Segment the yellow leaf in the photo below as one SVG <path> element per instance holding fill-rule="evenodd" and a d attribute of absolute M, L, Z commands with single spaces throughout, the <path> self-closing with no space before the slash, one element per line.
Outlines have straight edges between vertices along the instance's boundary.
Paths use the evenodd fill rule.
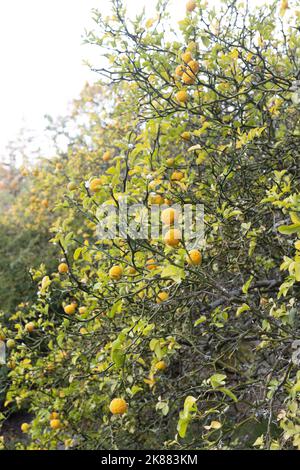
<path fill-rule="evenodd" d="M 298 283 L 300 280 L 300 262 L 298 261 L 296 262 L 295 262 L 294 266 L 295 274 L 295 278 Z"/>
<path fill-rule="evenodd" d="M 300 224 L 300 219 L 297 213 L 293 212 L 291 212 L 290 215 L 291 220 L 293 223 L 294 224 Z"/>

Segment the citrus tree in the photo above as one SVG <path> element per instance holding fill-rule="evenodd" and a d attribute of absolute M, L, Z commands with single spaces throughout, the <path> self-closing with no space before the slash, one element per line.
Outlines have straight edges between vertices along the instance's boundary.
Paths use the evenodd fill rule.
<path fill-rule="evenodd" d="M 176 28 L 170 20 L 166 1 L 159 1 L 153 19 L 142 14 L 132 21 L 128 19 L 121 0 L 113 0 L 109 19 L 94 10 L 95 28 L 86 38 L 105 56 L 103 68 L 98 69 L 103 90 L 98 96 L 86 89 L 73 117 L 74 123 L 89 110 L 75 140 L 71 139 L 64 160 L 68 183 L 53 172 L 50 186 L 60 190 L 51 194 L 58 214 L 52 225 L 52 242 L 60 249 L 55 272 L 44 266 L 33 274 L 39 286 L 37 299 L 30 307 L 13 315 L 4 333 L 9 352 L 10 386 L 4 406 L 28 407 L 35 418 L 21 427 L 28 437 L 27 448 L 141 449 L 300 448 L 299 405 L 300 380 L 299 365 L 300 346 L 298 309 L 300 272 L 299 165 L 299 2 L 277 2 L 253 10 L 247 2 L 223 1 L 218 11 L 201 1 L 188 1 L 186 16 Z M 163 236 L 151 236 L 150 231 L 138 238 L 122 231 L 121 222 L 103 216 L 102 206 L 120 211 L 125 200 L 130 207 L 142 203 L 127 214 L 130 222 L 141 228 L 150 209 L 159 209 L 159 228 L 163 228 Z M 185 205 L 204 205 L 205 237 L 187 237 L 178 228 Z M 113 238 L 100 231 L 106 223 L 117 230 Z"/>

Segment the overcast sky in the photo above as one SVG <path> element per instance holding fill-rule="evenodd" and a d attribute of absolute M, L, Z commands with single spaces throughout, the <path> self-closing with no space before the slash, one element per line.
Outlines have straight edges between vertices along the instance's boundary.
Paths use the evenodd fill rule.
<path fill-rule="evenodd" d="M 68 103 L 78 95 L 86 81 L 91 82 L 97 78 L 83 63 L 84 59 L 91 56 L 87 46 L 82 45 L 82 37 L 85 29 L 93 26 L 90 11 L 95 7 L 108 13 L 110 6 L 110 0 L 8 0 L 0 2 L 0 52 L 1 62 L 0 85 L 0 159 L 4 157 L 5 146 L 9 140 L 14 138 L 21 127 L 29 127 L 41 133 L 45 122 L 43 117 L 46 113 L 55 116 L 67 112 Z M 146 0 L 125 0 L 132 14 L 138 6 L 140 8 L 145 4 L 150 2 Z M 183 13 L 186 0 L 177 0 Z"/>
<path fill-rule="evenodd" d="M 82 38 L 85 28 L 89 29 L 93 25 L 90 12 L 93 7 L 99 8 L 103 12 L 109 12 L 110 0 L 1 0 L 0 5 L 0 54 L 1 62 L 0 85 L 0 159 L 4 157 L 6 144 L 10 139 L 14 139 L 18 131 L 22 127 L 34 129 L 41 134 L 45 123 L 43 117 L 46 113 L 55 116 L 66 113 L 70 101 L 77 97 L 86 81 L 93 82 L 97 77 L 83 64 L 83 60 L 91 56 L 91 50 L 86 46 L 82 45 Z M 156 0 L 125 0 L 131 14 L 135 13 L 138 8 L 155 4 Z M 184 17 L 186 0 L 171 0 L 174 6 L 172 10 L 176 20 Z M 209 0 L 211 4 L 215 0 Z"/>

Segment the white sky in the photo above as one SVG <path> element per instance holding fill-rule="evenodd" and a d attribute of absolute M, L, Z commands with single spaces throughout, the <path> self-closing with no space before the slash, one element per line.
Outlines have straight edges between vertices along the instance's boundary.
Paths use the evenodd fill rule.
<path fill-rule="evenodd" d="M 82 45 L 82 38 L 85 28 L 89 29 L 93 24 L 90 12 L 93 7 L 99 8 L 103 12 L 109 12 L 110 0 L 1 0 L 0 5 L 0 59 L 1 63 L 0 84 L 0 160 L 5 158 L 5 147 L 8 141 L 16 137 L 18 130 L 22 127 L 33 129 L 41 135 L 45 124 L 43 116 L 48 113 L 54 117 L 65 114 L 69 103 L 77 97 L 86 81 L 92 82 L 98 78 L 83 64 L 83 60 L 90 57 L 91 51 L 89 47 Z M 144 5 L 154 5 L 157 0 L 125 0 L 130 13 L 133 14 Z M 172 10 L 176 20 L 184 17 L 186 0 L 172 0 L 173 6 Z M 92 53 L 97 53 L 95 48 Z"/>
<path fill-rule="evenodd" d="M 55 116 L 66 113 L 69 103 L 77 97 L 86 81 L 92 82 L 98 78 L 83 63 L 84 59 L 88 58 L 91 52 L 86 45 L 81 44 L 85 28 L 93 27 L 90 10 L 95 7 L 108 14 L 111 0 L 1 0 L 0 5 L 0 59 L 1 63 L 0 84 L 0 160 L 5 158 L 5 147 L 8 141 L 15 138 L 19 129 L 23 127 L 32 129 L 41 134 L 45 125 L 44 114 Z M 129 11 L 133 13 L 138 7 L 139 9 L 150 0 L 126 0 Z M 186 0 L 176 0 L 184 13 Z M 92 53 L 97 53 L 95 48 Z"/>

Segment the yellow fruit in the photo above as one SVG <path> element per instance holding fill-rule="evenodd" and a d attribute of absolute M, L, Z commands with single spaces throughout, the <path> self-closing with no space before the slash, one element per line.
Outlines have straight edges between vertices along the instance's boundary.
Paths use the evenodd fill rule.
<path fill-rule="evenodd" d="M 183 74 L 185 69 L 183 65 L 178 65 L 175 70 L 175 75 L 181 77 Z"/>
<path fill-rule="evenodd" d="M 191 139 L 191 133 L 187 131 L 186 131 L 181 134 L 181 138 L 188 141 Z"/>
<path fill-rule="evenodd" d="M 32 322 L 30 322 L 25 325 L 25 330 L 30 333 L 32 333 L 35 329 L 35 324 Z"/>
<path fill-rule="evenodd" d="M 186 103 L 188 100 L 188 95 L 186 91 L 187 90 L 180 90 L 180 91 L 176 93 L 176 98 L 179 103 Z"/>
<path fill-rule="evenodd" d="M 182 81 L 187 85 L 191 85 L 195 83 L 196 77 L 190 70 L 189 71 L 184 73 L 182 77 Z"/>
<path fill-rule="evenodd" d="M 48 200 L 43 200 L 42 199 L 41 204 L 44 208 L 48 208 L 49 207 L 49 203 Z"/>
<path fill-rule="evenodd" d="M 157 205 L 162 205 L 164 202 L 164 198 L 159 194 L 151 194 L 149 200 L 150 204 Z"/>
<path fill-rule="evenodd" d="M 164 240 L 165 244 L 172 247 L 177 247 L 180 242 L 182 238 L 180 230 L 176 229 L 169 229 L 164 236 Z"/>
<path fill-rule="evenodd" d="M 106 151 L 103 155 L 102 159 L 103 159 L 104 162 L 106 162 L 110 160 L 111 158 L 111 153 L 110 151 Z"/>
<path fill-rule="evenodd" d="M 121 415 L 127 412 L 128 406 L 124 399 L 120 398 L 116 398 L 111 401 L 109 408 L 112 414 L 117 415 Z"/>
<path fill-rule="evenodd" d="M 61 275 L 62 274 L 68 273 L 69 269 L 68 265 L 65 263 L 61 263 L 58 267 L 58 271 Z"/>
<path fill-rule="evenodd" d="M 193 59 L 192 56 L 192 55 L 190 51 L 187 51 L 183 53 L 182 56 L 181 56 L 184 63 L 187 64 Z"/>
<path fill-rule="evenodd" d="M 173 208 L 169 208 L 162 211 L 161 218 L 162 223 L 166 225 L 173 225 L 175 220 L 177 220 L 178 216 L 178 213 Z"/>
<path fill-rule="evenodd" d="M 196 0 L 189 0 L 186 5 L 186 10 L 189 12 L 193 12 L 195 10 L 196 6 Z"/>
<path fill-rule="evenodd" d="M 160 303 L 168 300 L 169 296 L 170 295 L 166 292 L 163 291 L 161 292 L 157 295 L 157 300 L 156 298 L 157 303 Z"/>
<path fill-rule="evenodd" d="M 4 332 L 0 330 L 0 341 L 5 341 L 6 338 Z"/>
<path fill-rule="evenodd" d="M 70 182 L 68 185 L 68 189 L 71 191 L 73 191 L 77 189 L 77 186 L 75 182 Z"/>
<path fill-rule="evenodd" d="M 102 183 L 101 179 L 97 178 L 95 178 L 90 182 L 90 186 L 89 187 L 90 191 L 96 193 L 100 191 L 101 189 Z"/>
<path fill-rule="evenodd" d="M 188 264 L 193 265 L 193 266 L 200 265 L 202 261 L 202 256 L 200 251 L 196 249 L 190 250 L 186 258 Z"/>
<path fill-rule="evenodd" d="M 15 346 L 15 341 L 12 339 L 8 339 L 6 343 L 7 348 L 10 349 L 14 348 Z"/>
<path fill-rule="evenodd" d="M 164 201 L 165 204 L 168 205 L 172 205 L 173 202 L 171 202 L 173 201 L 167 198 L 165 198 Z"/>
<path fill-rule="evenodd" d="M 180 171 L 176 171 L 172 173 L 171 178 L 172 181 L 180 181 L 184 178 L 184 174 Z"/>
<path fill-rule="evenodd" d="M 56 166 L 56 170 L 61 170 L 63 167 L 62 163 L 57 163 Z"/>
<path fill-rule="evenodd" d="M 79 313 L 82 315 L 86 313 L 87 312 L 87 308 L 83 306 L 79 308 Z"/>
<path fill-rule="evenodd" d="M 27 433 L 29 431 L 30 427 L 31 426 L 27 423 L 22 423 L 21 428 L 21 430 L 23 433 Z"/>
<path fill-rule="evenodd" d="M 109 271 L 109 277 L 114 280 L 120 280 L 123 274 L 123 268 L 120 266 L 113 266 Z"/>
<path fill-rule="evenodd" d="M 59 413 L 56 412 L 52 412 L 50 415 L 50 420 L 54 420 L 59 419 Z"/>
<path fill-rule="evenodd" d="M 61 427 L 61 421 L 58 419 L 51 419 L 50 422 L 50 427 L 54 430 L 60 429 Z"/>
<path fill-rule="evenodd" d="M 156 369 L 162 371 L 166 369 L 167 367 L 166 363 L 164 362 L 166 361 L 160 361 L 156 363 L 155 366 Z"/>
<path fill-rule="evenodd" d="M 166 164 L 168 167 L 172 167 L 174 165 L 175 161 L 173 158 L 170 158 L 166 160 Z"/>
<path fill-rule="evenodd" d="M 153 270 L 157 268 L 158 267 L 155 260 L 153 259 L 149 259 L 146 264 L 146 268 L 149 270 Z"/>
<path fill-rule="evenodd" d="M 75 313 L 76 308 L 76 304 L 75 303 L 71 303 L 73 304 L 70 304 L 64 307 L 64 310 L 66 314 L 71 315 Z"/>
<path fill-rule="evenodd" d="M 195 74 L 197 74 L 199 71 L 200 67 L 198 62 L 194 60 L 193 60 L 188 63 L 188 69 L 189 69 Z"/>

